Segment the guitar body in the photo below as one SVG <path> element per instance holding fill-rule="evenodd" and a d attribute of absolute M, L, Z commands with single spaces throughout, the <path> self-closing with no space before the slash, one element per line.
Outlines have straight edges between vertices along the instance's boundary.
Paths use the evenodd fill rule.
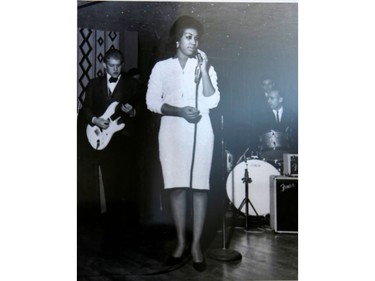
<path fill-rule="evenodd" d="M 109 127 L 106 129 L 102 129 L 94 124 L 94 126 L 88 125 L 86 129 L 86 134 L 89 142 L 92 147 L 97 150 L 101 150 L 105 148 L 109 143 L 113 135 L 117 132 L 121 130 L 125 127 L 125 123 L 118 123 L 120 117 L 119 117 L 112 121 L 112 117 L 116 111 L 117 106 L 120 102 L 112 102 L 108 107 L 104 114 L 99 117 L 109 121 Z"/>

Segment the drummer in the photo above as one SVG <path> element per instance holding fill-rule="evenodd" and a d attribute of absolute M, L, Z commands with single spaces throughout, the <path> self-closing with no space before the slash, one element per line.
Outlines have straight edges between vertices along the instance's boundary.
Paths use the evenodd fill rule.
<path fill-rule="evenodd" d="M 276 89 L 271 89 L 268 93 L 267 101 L 268 107 L 262 115 L 258 116 L 256 124 L 256 135 L 261 136 L 271 131 L 273 131 L 287 135 L 289 142 L 289 153 L 297 153 L 297 118 L 296 114 L 292 111 L 290 107 L 284 105 L 284 98 L 283 94 L 280 90 Z"/>

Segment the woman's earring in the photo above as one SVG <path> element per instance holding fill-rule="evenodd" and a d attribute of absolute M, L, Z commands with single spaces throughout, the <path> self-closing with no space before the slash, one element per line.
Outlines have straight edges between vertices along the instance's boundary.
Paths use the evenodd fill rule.
<path fill-rule="evenodd" d="M 176 42 L 176 48 L 179 48 L 179 42 Z"/>

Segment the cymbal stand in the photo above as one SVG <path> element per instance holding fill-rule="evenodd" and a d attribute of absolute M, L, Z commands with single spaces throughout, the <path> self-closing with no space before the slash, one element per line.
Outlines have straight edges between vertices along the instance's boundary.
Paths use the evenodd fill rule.
<path fill-rule="evenodd" d="M 257 216 L 259 216 L 249 197 L 249 183 L 253 182 L 251 181 L 253 180 L 249 177 L 248 170 L 248 165 L 247 160 L 245 157 L 245 161 L 246 167 L 244 173 L 244 178 L 242 178 L 242 182 L 246 183 L 245 184 L 245 197 L 239 207 L 239 211 L 241 211 L 241 210 L 245 204 L 245 226 L 246 230 L 249 230 L 248 224 L 249 210 L 249 203 Z"/>

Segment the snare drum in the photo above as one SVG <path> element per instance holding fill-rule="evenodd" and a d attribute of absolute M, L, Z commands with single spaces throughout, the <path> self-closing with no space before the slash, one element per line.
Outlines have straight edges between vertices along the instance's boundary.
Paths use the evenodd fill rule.
<path fill-rule="evenodd" d="M 275 167 L 263 160 L 251 159 L 250 158 L 235 166 L 228 176 L 226 184 L 226 189 L 228 198 L 238 210 L 245 197 L 245 184 L 242 179 L 245 177 L 245 169 L 247 168 L 249 176 L 252 182 L 248 184 L 248 191 L 249 199 L 259 216 L 260 215 L 266 215 L 270 213 L 270 175 L 280 175 L 279 171 Z M 249 203 L 249 215 L 257 215 Z M 245 214 L 245 206 L 239 210 Z"/>
<path fill-rule="evenodd" d="M 273 161 L 274 160 L 282 160 L 283 158 L 283 154 L 289 151 L 289 141 L 288 134 L 271 130 L 271 131 L 268 132 L 264 134 L 259 137 L 260 147 L 259 146 L 261 158 L 265 158 L 265 159 Z"/>

